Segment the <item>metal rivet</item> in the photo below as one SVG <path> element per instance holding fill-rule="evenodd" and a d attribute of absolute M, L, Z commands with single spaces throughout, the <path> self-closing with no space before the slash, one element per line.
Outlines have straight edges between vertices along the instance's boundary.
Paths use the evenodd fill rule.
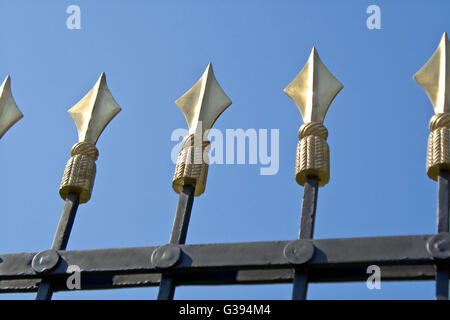
<path fill-rule="evenodd" d="M 172 245 L 166 245 L 158 248 L 154 251 L 151 257 L 151 261 L 154 266 L 158 268 L 169 268 L 175 265 L 179 260 L 181 256 L 181 250 L 178 246 Z"/>
<path fill-rule="evenodd" d="M 39 273 L 41 273 L 49 271 L 54 268 L 57 264 L 60 258 L 59 254 L 56 251 L 52 250 L 46 250 L 38 253 L 33 257 L 31 265 L 33 269 L 34 270 Z"/>
<path fill-rule="evenodd" d="M 435 235 L 430 238 L 427 244 L 427 250 L 434 259 L 445 259 L 450 258 L 450 234 L 448 233 L 440 233 Z"/>
<path fill-rule="evenodd" d="M 306 240 L 297 240 L 290 242 L 285 246 L 284 251 L 284 255 L 288 260 L 291 264 L 302 264 L 307 262 L 313 257 L 314 253 L 314 246 L 310 241 Z"/>

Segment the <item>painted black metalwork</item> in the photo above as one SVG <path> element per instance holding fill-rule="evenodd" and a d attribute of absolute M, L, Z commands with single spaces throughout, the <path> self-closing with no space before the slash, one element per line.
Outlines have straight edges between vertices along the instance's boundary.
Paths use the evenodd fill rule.
<path fill-rule="evenodd" d="M 69 266 L 76 265 L 82 270 L 82 289 L 110 289 L 132 287 L 160 286 L 158 299 L 172 299 L 175 287 L 179 285 L 218 285 L 243 284 L 294 283 L 293 299 L 306 298 L 308 283 L 367 281 L 367 266 L 374 265 L 381 267 L 381 281 L 436 280 L 436 299 L 448 299 L 448 275 L 450 255 L 449 212 L 449 172 L 443 171 L 439 175 L 438 210 L 438 234 L 431 235 L 329 239 L 313 240 L 313 234 L 318 192 L 317 178 L 309 177 L 304 190 L 299 240 L 289 241 L 184 245 L 193 202 L 193 188 L 185 187 L 180 197 L 169 244 L 162 246 L 88 250 L 65 250 L 78 206 L 78 197 L 72 193 L 66 201 L 51 249 L 37 253 L 0 254 L 0 293 L 11 292 L 38 292 L 37 299 L 51 299 L 53 292 L 70 290 L 66 287 Z"/>
<path fill-rule="evenodd" d="M 308 176 L 305 184 L 302 205 L 302 209 L 300 226 L 299 239 L 313 239 L 314 227 L 318 195 L 318 176 Z M 292 297 L 293 300 L 305 300 L 306 298 L 308 286 L 308 277 L 306 269 L 297 269 L 294 274 L 294 281 Z"/>
<path fill-rule="evenodd" d="M 181 193 L 180 194 L 178 204 L 174 221 L 171 235 L 169 243 L 173 245 L 184 244 L 186 239 L 189 222 L 192 208 L 193 204 L 194 192 L 194 187 L 190 185 L 185 185 Z M 160 286 L 157 299 L 160 300 L 172 300 L 174 296 L 175 288 L 175 280 L 173 276 L 163 274 L 161 280 Z"/>
<path fill-rule="evenodd" d="M 435 278 L 434 266 L 437 258 L 429 251 L 430 243 L 436 243 L 437 234 L 412 236 L 303 240 L 314 246 L 314 254 L 309 261 L 296 265 L 285 254 L 285 249 L 294 242 L 288 241 L 188 245 L 179 245 L 182 254 L 179 262 L 167 270 L 163 270 L 152 263 L 151 256 L 161 247 L 146 247 L 66 251 L 57 251 L 60 257 L 58 265 L 44 275 L 54 285 L 56 290 L 69 290 L 65 286 L 68 265 L 78 265 L 82 271 L 82 288 L 89 289 L 99 288 L 106 289 L 143 286 L 158 286 L 162 273 L 176 275 L 178 285 L 281 283 L 293 282 L 293 268 L 308 267 L 308 282 L 332 282 L 367 281 L 367 267 L 374 264 L 380 265 L 382 281 L 397 280 L 429 280 Z M 37 253 L 0 254 L 0 292 L 24 292 L 35 291 L 42 275 L 33 269 L 30 262 Z M 446 249 L 447 260 L 450 256 L 450 250 Z"/>
<path fill-rule="evenodd" d="M 449 208 L 450 210 L 449 186 L 450 172 L 445 170 L 441 170 L 438 177 L 438 206 L 437 229 L 437 233 L 449 233 Z M 447 266 L 447 262 L 438 262 L 436 265 L 436 300 L 449 300 L 449 270 Z M 445 241 L 440 241 L 435 244 L 435 246 L 441 246 L 445 245 Z"/>
<path fill-rule="evenodd" d="M 79 199 L 78 195 L 74 193 L 70 193 L 67 198 L 58 225 L 51 248 L 52 251 L 65 250 L 68 242 L 78 207 L 79 203 Z M 39 286 L 38 291 L 36 296 L 36 300 L 50 300 L 53 294 L 52 285 L 51 281 L 43 281 Z M 45 257 L 41 260 L 45 261 Z"/>

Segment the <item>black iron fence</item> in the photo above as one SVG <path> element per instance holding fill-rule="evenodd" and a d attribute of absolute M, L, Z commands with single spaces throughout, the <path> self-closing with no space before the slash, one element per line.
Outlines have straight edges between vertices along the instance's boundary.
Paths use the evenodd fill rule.
<path fill-rule="evenodd" d="M 300 127 L 297 154 L 296 179 L 304 188 L 299 237 L 290 241 L 279 241 L 217 244 L 185 244 L 194 197 L 203 193 L 206 185 L 209 143 L 203 135 L 231 102 L 216 81 L 211 64 L 196 84 L 176 102 L 186 117 L 190 131 L 184 141 L 178 160 L 173 181 L 173 189 L 180 194 L 169 244 L 161 246 L 88 250 L 65 250 L 79 204 L 89 201 L 94 181 L 98 151 L 95 145 L 102 131 L 120 109 L 109 91 L 104 73 L 92 90 L 69 111 L 77 126 L 79 141 L 72 149 L 61 184 L 60 193 L 65 203 L 51 249 L 35 253 L 0 254 L 0 292 L 37 292 L 37 299 L 51 299 L 52 293 L 58 291 L 159 286 L 158 299 L 173 299 L 176 286 L 187 285 L 206 285 L 293 283 L 292 299 L 306 299 L 308 283 L 367 281 L 369 267 L 376 266 L 383 281 L 436 280 L 436 299 L 449 299 L 450 236 L 449 232 L 450 118 L 447 87 L 450 79 L 446 66 L 449 42 L 445 33 L 437 50 L 426 65 L 414 76 L 428 94 L 436 112 L 430 123 L 431 132 L 428 149 L 427 167 L 428 175 L 438 183 L 438 218 L 436 234 L 424 235 L 330 239 L 314 240 L 313 235 L 319 187 L 329 182 L 327 130 L 322 123 L 329 105 L 343 87 L 322 63 L 315 48 L 301 72 L 285 90 L 298 106 L 303 116 L 304 124 Z M 8 111 L 1 113 L 3 126 L 0 130 L 1 134 L 22 117 L 11 96 L 8 77 L 2 86 L 1 109 Z M 68 279 L 76 273 L 80 275 L 80 283 L 75 279 Z"/>

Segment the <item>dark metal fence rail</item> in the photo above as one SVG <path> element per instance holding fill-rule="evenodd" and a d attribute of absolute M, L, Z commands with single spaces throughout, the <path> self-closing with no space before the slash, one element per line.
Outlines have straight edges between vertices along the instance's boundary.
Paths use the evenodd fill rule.
<path fill-rule="evenodd" d="M 0 292 L 19 292 L 36 290 L 35 284 L 43 277 L 49 281 L 65 281 L 68 275 L 67 270 L 71 264 L 81 267 L 83 288 L 101 288 L 105 289 L 125 286 L 159 286 L 161 274 L 173 276 L 179 285 L 266 283 L 285 283 L 293 280 L 295 268 L 306 268 L 308 272 L 308 280 L 312 282 L 328 282 L 367 281 L 366 269 L 370 265 L 378 265 L 381 269 L 382 280 L 390 281 L 403 280 L 430 280 L 435 278 L 434 266 L 437 262 L 447 264 L 450 256 L 450 250 L 441 251 L 435 248 L 436 243 L 450 244 L 450 238 L 446 232 L 434 235 L 304 240 L 196 245 L 178 245 L 178 254 L 171 255 L 157 254 L 172 250 L 172 246 L 103 249 L 91 250 L 56 251 L 59 257 L 57 262 L 47 260 L 39 265 L 50 270 L 44 273 L 38 272 L 31 262 L 37 253 L 1 254 L 0 283 Z M 61 286 L 58 290 L 68 290 Z"/>
<path fill-rule="evenodd" d="M 367 267 L 375 265 L 380 267 L 382 281 L 436 280 L 436 299 L 449 299 L 450 241 L 449 195 L 450 163 L 450 99 L 445 99 L 450 76 L 446 69 L 449 41 L 445 32 L 438 48 L 430 60 L 415 76 L 416 81 L 422 86 L 430 98 L 436 113 L 431 120 L 427 159 L 427 174 L 438 183 L 437 235 L 423 235 L 313 240 L 319 188 L 329 182 L 329 151 L 327 141 L 328 132 L 323 123 L 328 108 L 343 86 L 325 67 L 314 47 L 305 66 L 284 91 L 297 105 L 305 122 L 300 128 L 295 172 L 297 182 L 304 187 L 300 228 L 298 240 L 286 241 L 185 245 L 194 196 L 198 196 L 205 191 L 208 163 L 209 142 L 205 136 L 217 118 L 232 102 L 217 82 L 210 63 L 198 82 L 175 102 L 188 120 L 189 133 L 184 140 L 177 162 L 172 187 L 180 196 L 169 243 L 163 246 L 88 250 L 66 250 L 67 244 L 78 206 L 90 200 L 96 170 L 95 161 L 99 155 L 95 144 L 105 127 L 120 110 L 108 88 L 104 73 L 90 92 L 69 111 L 78 129 L 79 142 L 72 147 L 71 157 L 66 166 L 59 193 L 66 202 L 51 248 L 37 253 L 0 254 L 0 293 L 13 292 L 37 292 L 36 299 L 51 299 L 53 292 L 69 290 L 66 284 L 67 277 L 71 274 L 70 266 L 77 265 L 81 271 L 81 290 L 133 287 L 159 286 L 158 299 L 165 300 L 173 299 L 176 286 L 191 285 L 215 285 L 293 283 L 292 299 L 306 299 L 309 282 L 336 282 L 367 281 Z M 1 86 L 0 107 L 4 110 L 0 124 L 0 137 L 22 116 L 11 95 L 9 76 Z"/>

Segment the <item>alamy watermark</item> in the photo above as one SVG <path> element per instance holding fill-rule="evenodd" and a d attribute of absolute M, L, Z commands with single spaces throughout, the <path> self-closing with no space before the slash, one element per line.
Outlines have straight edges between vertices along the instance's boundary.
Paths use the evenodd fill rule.
<path fill-rule="evenodd" d="M 80 290 L 81 288 L 81 270 L 79 266 L 75 265 L 69 265 L 67 269 L 67 273 L 71 274 L 67 279 L 66 281 L 66 285 L 69 290 Z"/>
<path fill-rule="evenodd" d="M 66 27 L 70 30 L 75 30 L 73 29 L 80 30 L 81 28 L 81 10 L 79 6 L 75 5 L 71 5 L 67 7 L 66 12 L 69 15 L 66 20 Z"/>
<path fill-rule="evenodd" d="M 379 6 L 377 5 L 369 5 L 366 10 L 366 13 L 371 15 L 367 18 L 366 23 L 366 25 L 368 29 L 372 30 L 377 29 L 377 30 L 381 29 L 381 10 Z"/>
<path fill-rule="evenodd" d="M 274 175 L 278 173 L 279 167 L 279 129 L 255 129 L 251 128 L 246 130 L 240 129 L 226 129 L 225 134 L 220 130 L 213 128 L 202 134 L 194 134 L 194 145 L 201 146 L 203 140 L 209 140 L 211 143 L 209 148 L 205 150 L 202 159 L 194 159 L 195 164 L 203 161 L 210 164 L 239 164 L 260 165 L 260 175 Z M 189 135 L 189 130 L 180 128 L 173 131 L 170 140 L 179 142 L 172 148 L 171 155 L 172 162 L 176 164 L 178 155 L 182 147 L 183 138 Z M 201 133 L 201 123 L 199 123 L 200 129 L 196 131 Z"/>
<path fill-rule="evenodd" d="M 366 282 L 366 285 L 369 290 L 371 290 L 375 289 L 380 290 L 381 288 L 381 270 L 379 266 L 377 265 L 369 265 L 366 271 L 367 274 L 371 274 L 368 278 Z"/>

